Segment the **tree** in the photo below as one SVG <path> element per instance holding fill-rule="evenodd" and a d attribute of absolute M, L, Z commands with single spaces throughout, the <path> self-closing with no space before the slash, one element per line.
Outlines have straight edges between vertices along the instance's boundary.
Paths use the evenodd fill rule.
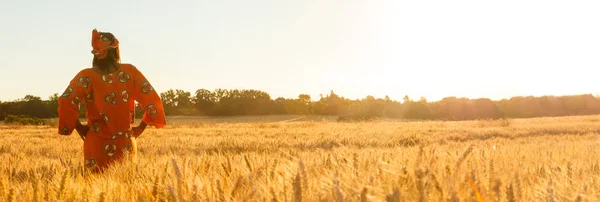
<path fill-rule="evenodd" d="M 212 115 L 216 100 L 216 97 L 214 93 L 208 90 L 204 89 L 200 89 L 196 91 L 195 98 L 195 104 L 197 112 L 201 115 Z"/>
<path fill-rule="evenodd" d="M 6 116 L 6 113 L 5 104 L 0 101 L 0 120 L 4 120 Z"/>
<path fill-rule="evenodd" d="M 311 96 L 306 94 L 301 94 L 298 96 L 298 100 L 303 104 L 306 109 L 306 114 L 312 114 L 314 113 L 312 109 L 312 105 Z"/>
<path fill-rule="evenodd" d="M 311 96 L 306 94 L 301 94 L 298 96 L 298 100 L 303 103 L 308 105 L 309 103 L 310 105 L 311 100 Z"/>
<path fill-rule="evenodd" d="M 59 95 L 58 93 L 55 93 L 50 96 L 49 97 L 49 101 L 53 103 L 58 103 Z"/>
<path fill-rule="evenodd" d="M 187 108 L 192 106 L 192 104 L 191 93 L 189 92 L 177 89 L 175 94 L 176 94 L 175 100 L 177 108 Z"/>
<path fill-rule="evenodd" d="M 177 96 L 174 90 L 171 89 L 167 91 L 160 94 L 161 99 L 165 112 L 166 115 L 172 115 L 177 105 Z"/>
<path fill-rule="evenodd" d="M 175 108 L 176 114 L 181 115 L 188 115 L 193 113 L 194 112 L 194 108 L 192 100 L 191 93 L 186 91 L 177 89 L 175 92 Z"/>
<path fill-rule="evenodd" d="M 23 99 L 23 101 L 28 102 L 34 101 L 32 102 L 39 102 L 37 101 L 41 102 L 41 98 L 37 96 L 30 95 L 26 95 Z"/>
<path fill-rule="evenodd" d="M 49 115 L 40 97 L 31 95 L 26 95 L 23 99 L 24 104 L 23 108 L 24 112 L 24 114 L 29 116 L 36 117 L 47 118 Z"/>
<path fill-rule="evenodd" d="M 492 119 L 504 117 L 515 118 L 524 118 L 533 117 L 600 114 L 600 100 L 590 94 L 566 96 L 518 97 L 495 101 L 485 98 L 475 99 L 448 97 L 436 102 L 429 102 L 424 96 L 417 101 L 412 101 L 407 95 L 403 97 L 402 102 L 393 100 L 386 96 L 382 98 L 367 96 L 362 99 L 351 100 L 338 95 L 332 91 L 325 95 L 320 95 L 320 100 L 312 101 L 310 95 L 301 94 L 296 98 L 287 99 L 281 98 L 272 99 L 270 95 L 264 91 L 248 89 L 218 89 L 211 91 L 204 89 L 198 89 L 192 97 L 191 92 L 171 89 L 160 94 L 167 115 L 189 115 L 193 114 L 206 115 L 255 115 L 278 114 L 301 114 L 340 115 L 346 117 L 358 118 L 364 120 L 377 117 L 420 119 L 455 120 Z M 9 115 L 23 115 L 41 118 L 57 117 L 58 98 L 60 94 L 54 93 L 45 100 L 33 95 L 27 95 L 18 100 L 0 102 L 0 120 Z M 80 102 L 80 116 L 84 118 L 86 111 L 85 102 Z M 136 117 L 140 118 L 143 114 L 143 107 L 136 105 Z"/>
<path fill-rule="evenodd" d="M 57 93 L 55 93 L 48 97 L 48 100 L 46 105 L 45 103 L 46 108 L 46 112 L 47 110 L 50 114 L 50 117 L 57 117 L 58 115 L 57 108 L 58 110 L 58 104 L 59 94 Z"/>
<path fill-rule="evenodd" d="M 288 114 L 303 115 L 307 115 L 308 113 L 308 108 L 303 102 L 298 99 L 285 99 L 283 100 L 285 112 Z"/>
<path fill-rule="evenodd" d="M 228 90 L 224 89 L 215 89 L 214 92 L 215 100 L 216 98 L 215 102 L 220 102 L 222 98 L 229 96 L 229 94 L 230 94 Z"/>
<path fill-rule="evenodd" d="M 410 119 L 429 119 L 433 118 L 432 115 L 431 109 L 429 107 L 427 102 L 423 102 L 423 99 L 419 102 L 414 102 L 409 100 L 408 95 L 404 97 L 403 109 L 404 113 L 403 112 L 403 117 Z"/>
<path fill-rule="evenodd" d="M 272 105 L 270 109 L 271 113 L 276 114 L 288 114 L 290 113 L 286 111 L 285 106 L 285 101 L 286 99 L 282 97 L 278 97 L 277 99 L 273 100 L 271 105 Z"/>
<path fill-rule="evenodd" d="M 330 94 L 323 97 L 322 96 L 317 105 L 315 102 L 315 108 L 314 106 L 315 114 L 326 115 L 338 115 L 345 114 L 348 112 L 349 102 L 348 100 L 344 98 L 339 96 L 332 91 L 330 91 Z"/>
<path fill-rule="evenodd" d="M 407 103 L 411 102 L 411 101 L 408 95 L 405 95 L 403 98 L 403 103 Z"/>
<path fill-rule="evenodd" d="M 385 117 L 386 115 L 386 101 L 382 99 L 377 99 L 376 100 L 374 96 L 367 96 L 367 97 L 357 103 L 358 105 L 362 105 L 363 115 L 369 117 Z"/>

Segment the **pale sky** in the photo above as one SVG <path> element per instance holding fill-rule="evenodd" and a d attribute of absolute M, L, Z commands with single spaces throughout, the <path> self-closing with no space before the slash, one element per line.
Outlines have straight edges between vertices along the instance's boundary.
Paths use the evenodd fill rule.
<path fill-rule="evenodd" d="M 293 98 L 300 94 L 310 94 L 315 99 L 333 89 L 339 95 L 354 99 L 372 95 L 379 98 L 387 95 L 399 101 L 405 94 L 417 100 L 421 95 L 433 101 L 448 96 L 498 99 L 520 95 L 535 95 L 600 94 L 600 8 L 600 1 L 532 1 L 528 0 L 474 1 L 326 0 L 263 0 L 109 1 L 60 1 L 0 0 L 0 101 L 13 100 L 30 94 L 46 98 L 53 93 L 62 93 L 77 71 L 91 66 L 91 29 L 112 32 L 120 40 L 122 61 L 139 67 L 159 93 L 172 88 L 194 92 L 198 89 L 230 88 L 263 90 L 275 97 Z"/>

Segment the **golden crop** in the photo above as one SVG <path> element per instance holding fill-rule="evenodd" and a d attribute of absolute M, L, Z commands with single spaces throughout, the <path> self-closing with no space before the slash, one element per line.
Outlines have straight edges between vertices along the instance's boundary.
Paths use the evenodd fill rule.
<path fill-rule="evenodd" d="M 82 173 L 82 141 L 76 134 L 69 136 L 58 135 L 54 126 L 20 126 L 0 125 L 0 201 L 251 201 L 539 201 L 595 201 L 600 199 L 600 143 L 598 137 L 600 130 L 600 116 L 452 122 L 416 122 L 382 121 L 354 123 L 340 123 L 329 121 L 310 121 L 234 123 L 170 120 L 168 127 L 159 130 L 150 129 L 138 139 L 138 156 L 113 167 L 106 174 L 90 175 Z"/>

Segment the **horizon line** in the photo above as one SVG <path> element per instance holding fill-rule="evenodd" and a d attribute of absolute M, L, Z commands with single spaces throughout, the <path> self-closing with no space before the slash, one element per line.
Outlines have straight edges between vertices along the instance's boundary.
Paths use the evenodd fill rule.
<path fill-rule="evenodd" d="M 402 101 L 405 96 L 408 96 L 411 101 L 417 101 L 421 99 L 421 98 L 425 98 L 427 102 L 435 102 L 443 100 L 445 98 L 468 99 L 472 100 L 483 99 L 488 99 L 494 101 L 509 100 L 513 98 L 524 97 L 563 97 L 574 96 L 591 95 L 596 98 L 600 98 L 600 93 L 575 93 L 571 94 L 560 94 L 522 95 L 514 95 L 509 97 L 505 96 L 499 99 L 494 99 L 489 97 L 463 96 L 444 96 L 439 99 L 431 99 L 425 96 L 414 96 L 412 97 L 406 94 L 401 98 L 395 99 L 390 98 L 390 100 L 395 101 Z M 350 98 L 340 94 L 334 92 L 336 90 L 331 90 L 327 93 L 319 93 L 319 96 L 314 97 L 309 93 L 300 93 L 296 96 L 292 97 L 278 96 L 273 96 L 268 92 L 264 90 L 248 88 L 216 88 L 212 89 L 200 88 L 194 91 L 188 91 L 181 89 L 174 88 L 170 88 L 162 92 L 156 92 L 160 95 L 171 90 L 175 91 L 178 90 L 182 90 L 185 92 L 189 92 L 191 98 L 194 98 L 196 91 L 201 89 L 208 90 L 212 92 L 218 89 L 227 90 L 254 90 L 264 92 L 268 94 L 272 100 L 280 98 L 289 99 L 297 99 L 299 95 L 307 95 L 311 96 L 311 101 L 320 101 L 320 94 L 324 97 L 328 96 L 332 92 L 334 93 L 341 98 L 352 100 L 361 100 L 371 96 L 377 99 L 383 99 L 390 96 L 386 94 L 386 95 L 380 97 L 370 94 L 365 95 L 359 98 Z M 19 98 L 14 99 L 10 100 L 0 100 L 0 103 L 7 102 L 15 102 L 22 99 L 26 96 L 31 95 L 35 97 L 38 97 L 42 100 L 46 100 L 55 94 L 56 94 L 60 97 L 61 93 L 53 93 L 54 94 L 47 95 L 45 98 L 41 96 L 30 94 L 26 94 Z"/>

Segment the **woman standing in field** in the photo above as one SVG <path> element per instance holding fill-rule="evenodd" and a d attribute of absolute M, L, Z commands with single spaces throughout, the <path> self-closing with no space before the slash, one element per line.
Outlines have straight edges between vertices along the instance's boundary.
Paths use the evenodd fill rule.
<path fill-rule="evenodd" d="M 148 124 L 160 129 L 167 123 L 160 97 L 149 82 L 139 70 L 133 65 L 120 63 L 119 42 L 110 32 L 98 32 L 95 28 L 92 32 L 92 41 L 93 67 L 82 70 L 71 80 L 67 88 L 59 99 L 58 112 L 58 134 L 63 135 L 70 135 L 75 129 L 84 140 L 84 162 L 86 170 L 94 172 L 100 172 L 108 167 L 112 163 L 122 158 L 127 153 L 135 155 L 137 150 L 136 139 L 145 129 Z M 138 102 L 145 112 L 141 121 L 137 127 L 130 127 L 134 120 L 134 112 L 135 106 L 134 101 Z M 87 124 L 83 126 L 79 120 L 79 102 L 84 102 L 87 110 Z"/>

